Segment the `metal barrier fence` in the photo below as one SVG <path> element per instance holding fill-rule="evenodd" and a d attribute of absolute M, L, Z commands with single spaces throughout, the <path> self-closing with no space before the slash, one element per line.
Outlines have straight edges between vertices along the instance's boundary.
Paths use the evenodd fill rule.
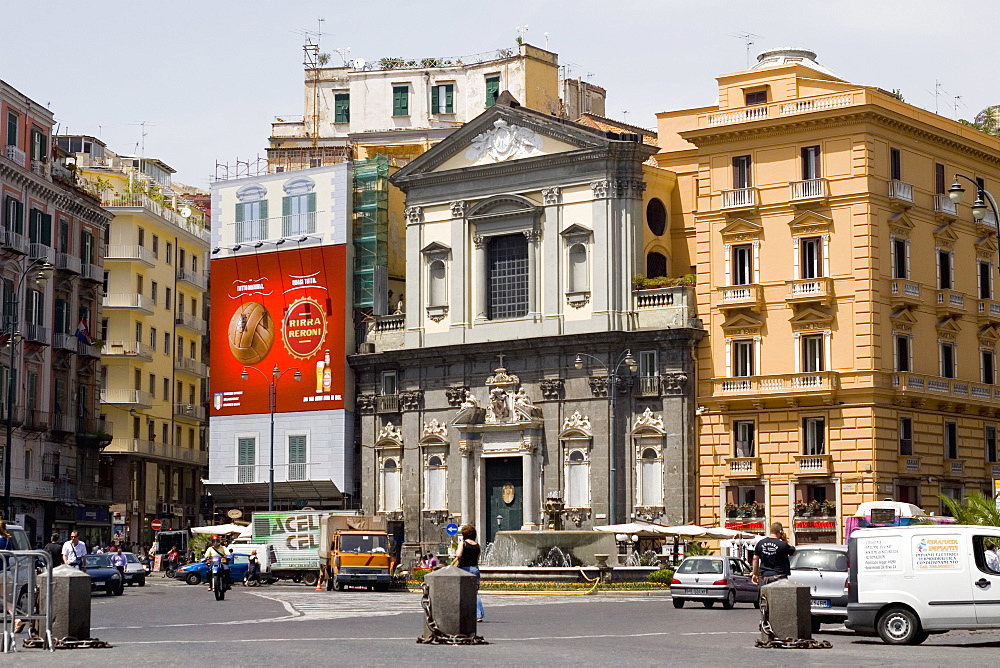
<path fill-rule="evenodd" d="M 55 649 L 52 637 L 52 616 L 51 603 L 53 595 L 52 560 L 48 552 L 37 550 L 6 551 L 0 550 L 0 632 L 2 636 L 2 649 L 4 653 L 16 651 L 15 628 L 18 622 L 30 625 L 38 636 L 45 640 L 45 647 L 51 651 Z M 45 584 L 47 590 L 42 597 L 38 587 L 39 573 L 46 573 Z"/>

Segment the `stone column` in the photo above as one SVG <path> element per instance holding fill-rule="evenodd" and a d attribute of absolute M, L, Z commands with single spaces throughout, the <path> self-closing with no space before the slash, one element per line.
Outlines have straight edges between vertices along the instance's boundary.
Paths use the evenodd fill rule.
<path fill-rule="evenodd" d="M 535 473 L 534 450 L 525 448 L 522 454 L 522 488 L 524 513 L 522 530 L 532 530 L 537 528 L 536 505 L 535 493 L 537 484 Z"/>
<path fill-rule="evenodd" d="M 461 519 L 463 524 L 472 522 L 472 511 L 470 491 L 470 487 L 472 480 L 472 448 L 466 439 L 459 440 L 459 448 L 461 456 Z"/>
<path fill-rule="evenodd" d="M 473 292 L 471 301 L 472 311 L 469 315 L 469 322 L 482 321 L 488 319 L 487 306 L 487 293 L 489 264 L 488 263 L 488 237 L 476 235 L 473 239 L 475 248 L 474 261 L 470 274 L 472 278 L 472 288 Z"/>

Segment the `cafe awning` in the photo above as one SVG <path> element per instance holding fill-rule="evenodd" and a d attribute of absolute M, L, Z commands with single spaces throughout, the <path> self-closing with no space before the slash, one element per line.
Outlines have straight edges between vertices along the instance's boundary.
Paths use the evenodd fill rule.
<path fill-rule="evenodd" d="M 274 483 L 274 499 L 279 502 L 292 502 L 303 500 L 309 505 L 322 507 L 332 501 L 342 501 L 343 495 L 332 480 L 308 480 L 306 481 L 283 481 Z M 267 504 L 269 496 L 267 482 L 257 482 L 253 483 L 205 483 L 205 490 L 212 495 L 216 504 L 226 506 L 235 506 Z"/>

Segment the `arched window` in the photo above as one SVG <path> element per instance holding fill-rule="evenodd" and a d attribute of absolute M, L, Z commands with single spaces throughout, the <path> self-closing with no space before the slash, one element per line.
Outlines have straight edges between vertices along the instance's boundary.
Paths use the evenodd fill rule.
<path fill-rule="evenodd" d="M 649 229 L 654 235 L 659 236 L 663 235 L 666 230 L 667 218 L 667 214 L 666 209 L 662 201 L 656 198 L 652 198 L 648 203 L 646 209 L 646 222 Z"/>
<path fill-rule="evenodd" d="M 663 506 L 662 464 L 657 451 L 653 448 L 646 448 L 641 452 L 640 467 L 641 492 L 639 505 L 649 507 Z"/>
<path fill-rule="evenodd" d="M 446 268 L 443 260 L 435 260 L 429 264 L 429 285 L 428 292 L 429 306 L 443 306 L 447 304 Z"/>
<path fill-rule="evenodd" d="M 653 251 L 647 254 L 646 263 L 646 275 L 648 278 L 663 277 L 667 276 L 667 259 L 664 254 Z"/>
<path fill-rule="evenodd" d="M 400 470 L 394 458 L 388 458 L 383 462 L 382 471 L 382 510 L 386 512 L 393 512 L 401 510 L 401 497 Z"/>
<path fill-rule="evenodd" d="M 590 487 L 589 480 L 590 466 L 583 452 L 579 450 L 573 450 L 567 458 L 566 495 L 566 506 L 570 508 L 586 508 L 590 506 Z"/>
<path fill-rule="evenodd" d="M 588 290 L 589 282 L 589 272 L 587 262 L 587 249 L 584 244 L 579 243 L 572 246 L 569 250 L 569 279 L 568 292 L 582 292 Z"/>
<path fill-rule="evenodd" d="M 434 455 L 427 459 L 426 486 L 426 510 L 447 510 L 446 495 L 446 489 L 447 471 L 442 456 Z"/>

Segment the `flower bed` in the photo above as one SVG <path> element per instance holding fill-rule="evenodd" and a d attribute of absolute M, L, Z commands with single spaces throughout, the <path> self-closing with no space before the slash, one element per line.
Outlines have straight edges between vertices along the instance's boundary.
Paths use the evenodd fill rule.
<path fill-rule="evenodd" d="M 594 588 L 591 583 L 540 582 L 481 582 L 479 591 L 521 591 L 525 592 L 544 591 L 588 591 Z M 602 584 L 597 587 L 596 591 L 669 591 L 670 587 L 668 583 L 641 582 L 637 583 L 612 583 Z M 408 581 L 408 587 L 418 591 L 422 583 L 415 581 Z"/>

